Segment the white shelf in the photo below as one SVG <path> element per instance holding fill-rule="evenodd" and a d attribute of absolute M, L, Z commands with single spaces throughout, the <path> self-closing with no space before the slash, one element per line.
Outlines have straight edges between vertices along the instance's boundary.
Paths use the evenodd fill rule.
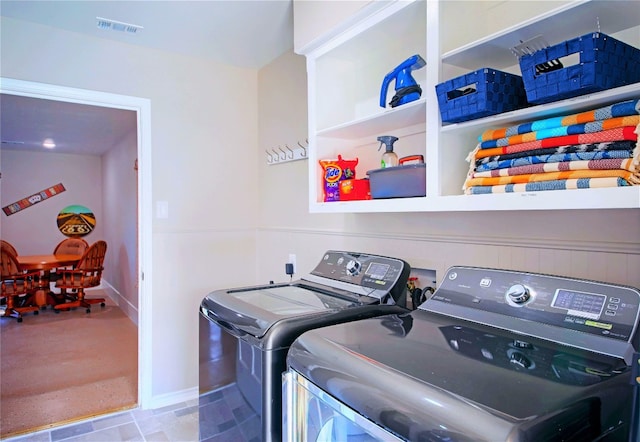
<path fill-rule="evenodd" d="M 583 112 L 626 100 L 640 98 L 640 83 L 461 123 L 442 125 L 434 89 L 446 71 L 473 71 L 485 66 L 507 70 L 517 67 L 517 60 L 510 48 L 537 35 L 543 35 L 551 45 L 598 30 L 609 35 L 619 33 L 627 38 L 629 44 L 640 47 L 640 1 L 582 0 L 571 1 L 544 13 L 545 5 L 535 0 L 508 0 L 492 3 L 487 7 L 471 2 L 449 2 L 445 0 L 417 0 L 408 2 L 399 0 L 382 9 L 374 8 L 361 14 L 365 18 L 334 34 L 330 30 L 323 39 L 324 44 L 308 54 L 310 153 L 309 172 L 309 211 L 316 213 L 549 210 L 640 208 L 640 186 L 598 189 L 583 189 L 484 195 L 462 195 L 462 188 L 469 166 L 465 159 L 476 145 L 478 136 L 487 129 L 505 127 L 549 117 Z M 374 163 L 369 155 L 379 155 L 368 146 L 377 135 L 390 134 L 407 138 L 409 148 L 418 151 L 424 147 L 427 177 L 427 197 L 334 202 L 321 202 L 322 173 L 317 164 L 318 158 L 334 158 L 338 153 L 356 155 L 367 168 Z M 417 79 L 423 90 L 422 99 L 393 109 L 376 108 L 375 94 L 391 60 L 394 64 L 401 53 L 409 47 L 412 53 L 420 53 L 428 64 Z M 464 37 L 451 31 L 452 23 L 441 23 L 443 14 L 458 18 L 458 13 L 473 5 L 463 20 L 454 24 L 462 28 L 472 22 L 482 22 L 486 27 L 497 26 L 489 17 L 507 10 L 510 3 L 520 14 L 499 30 L 491 29 L 475 41 L 443 53 L 440 48 L 453 46 Z M 528 12 L 536 16 L 521 20 Z M 393 33 L 389 29 L 403 29 Z"/>
<path fill-rule="evenodd" d="M 318 131 L 317 136 L 334 138 L 349 139 L 360 139 L 378 134 L 384 132 L 388 132 L 399 128 L 421 124 L 425 123 L 426 113 L 426 99 L 421 99 L 396 108 L 383 110 L 378 114 L 363 118 L 339 125 Z"/>
<path fill-rule="evenodd" d="M 385 212 L 420 212 L 465 211 L 558 210 L 605 209 L 640 208 L 640 186 L 629 186 L 620 188 L 580 189 L 536 192 L 525 192 L 483 195 L 458 195 L 431 197 L 385 199 L 362 201 L 353 201 L 318 203 L 310 203 L 310 213 L 362 213 Z"/>
<path fill-rule="evenodd" d="M 582 0 L 567 4 L 561 7 L 512 27 L 500 31 L 472 43 L 448 52 L 442 55 L 442 62 L 467 69 L 471 71 L 486 66 L 489 60 L 491 68 L 502 69 L 517 64 L 517 59 L 512 53 L 510 48 L 537 35 L 542 35 L 551 46 L 555 44 L 593 32 L 598 31 L 598 22 L 601 32 L 609 35 L 636 26 L 640 23 L 640 6 L 636 0 L 626 1 L 596 0 L 589 1 Z"/>

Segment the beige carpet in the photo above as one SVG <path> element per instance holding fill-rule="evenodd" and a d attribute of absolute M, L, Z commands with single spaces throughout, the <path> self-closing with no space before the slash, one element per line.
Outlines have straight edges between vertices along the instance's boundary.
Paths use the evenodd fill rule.
<path fill-rule="evenodd" d="M 86 314 L 84 309 L 54 313 L 52 309 L 43 310 L 38 315 L 26 314 L 21 324 L 14 319 L 2 318 L 0 325 L 0 437 L 6 437 L 52 427 L 93 416 L 134 407 L 137 403 L 137 327 L 108 299 L 106 308 L 94 305 L 90 314 Z M 103 296 L 100 290 L 92 290 L 86 297 Z"/>

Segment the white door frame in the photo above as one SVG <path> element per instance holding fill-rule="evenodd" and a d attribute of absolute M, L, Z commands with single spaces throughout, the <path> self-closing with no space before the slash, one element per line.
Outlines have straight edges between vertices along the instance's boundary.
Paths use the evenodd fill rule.
<path fill-rule="evenodd" d="M 143 409 L 151 407 L 152 393 L 151 377 L 152 360 L 151 353 L 152 345 L 151 326 L 152 298 L 151 294 L 152 278 L 152 224 L 151 127 L 151 105 L 149 99 L 53 85 L 0 77 L 0 93 L 113 108 L 131 110 L 137 112 L 138 199 L 138 242 L 137 246 L 138 258 L 138 380 L 138 406 Z"/>

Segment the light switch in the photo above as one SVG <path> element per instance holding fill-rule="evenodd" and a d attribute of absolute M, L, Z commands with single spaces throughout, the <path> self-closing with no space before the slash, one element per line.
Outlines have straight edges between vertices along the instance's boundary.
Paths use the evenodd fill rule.
<path fill-rule="evenodd" d="M 156 206 L 156 217 L 159 219 L 164 219 L 168 218 L 168 201 L 157 201 Z"/>

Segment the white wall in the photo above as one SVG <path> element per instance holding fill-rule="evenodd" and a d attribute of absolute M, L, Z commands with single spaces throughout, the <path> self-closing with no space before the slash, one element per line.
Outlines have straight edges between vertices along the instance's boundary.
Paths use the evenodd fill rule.
<path fill-rule="evenodd" d="M 198 380 L 198 307 L 204 295 L 212 289 L 251 283 L 255 280 L 255 233 L 257 198 L 257 74 L 256 70 L 235 68 L 213 62 L 80 35 L 48 27 L 2 17 L 0 40 L 0 75 L 4 77 L 145 98 L 151 101 L 151 116 L 153 201 L 168 201 L 169 219 L 154 219 L 152 247 L 153 291 L 151 305 L 152 360 L 150 372 L 143 375 L 150 380 L 154 403 L 160 403 L 184 396 L 196 396 Z"/>
<path fill-rule="evenodd" d="M 13 244 L 20 255 L 48 254 L 52 253 L 56 245 L 67 237 L 58 230 L 57 217 L 60 211 L 70 205 L 81 205 L 90 209 L 96 217 L 96 225 L 93 231 L 82 238 L 91 243 L 104 237 L 104 224 L 101 187 L 101 158 L 96 156 L 63 154 L 57 154 L 46 152 L 24 152 L 2 149 L 0 152 L 2 172 L 0 191 L 0 202 L 3 207 L 62 182 L 66 190 L 41 202 L 8 216 L 2 212 L 0 233 L 3 239 Z"/>
<path fill-rule="evenodd" d="M 137 146 L 137 131 L 121 134 L 122 138 L 117 145 L 111 147 L 102 158 L 102 178 L 103 205 L 105 215 L 104 238 L 108 245 L 108 249 L 105 261 L 104 277 L 110 285 L 110 295 L 133 322 L 137 324 L 138 320 L 138 261 L 137 250 L 138 170 L 136 170 Z M 132 118 L 136 117 L 134 112 Z"/>
<path fill-rule="evenodd" d="M 362 8 L 372 2 L 370 0 L 331 1 L 316 0 L 295 0 L 293 4 L 294 8 L 294 48 L 296 52 L 300 51 L 303 47 L 313 42 L 329 29 L 340 26 L 346 19 L 362 10 Z"/>
<path fill-rule="evenodd" d="M 503 268 L 591 279 L 640 287 L 640 210 L 524 211 L 505 212 L 342 214 L 308 214 L 307 209 L 307 160 L 269 166 L 263 160 L 260 165 L 260 217 L 257 272 L 259 280 L 285 280 L 284 265 L 290 253 L 297 254 L 298 277 L 311 271 L 325 251 L 332 248 L 384 254 L 403 258 L 415 267 L 437 270 L 438 281 L 448 267 L 455 264 Z M 290 54 L 278 59 L 260 71 L 259 91 L 261 118 L 260 147 L 269 146 L 307 128 L 301 116 L 306 114 L 305 64 L 303 56 Z M 283 97 L 280 103 L 275 100 L 277 96 Z"/>

